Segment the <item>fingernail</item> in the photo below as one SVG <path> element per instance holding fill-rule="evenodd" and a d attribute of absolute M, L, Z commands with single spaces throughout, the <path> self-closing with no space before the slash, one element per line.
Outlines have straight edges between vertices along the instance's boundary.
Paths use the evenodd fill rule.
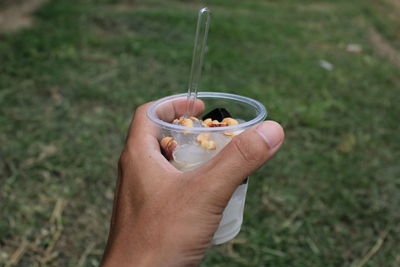
<path fill-rule="evenodd" d="M 280 144 L 283 138 L 282 128 L 277 122 L 271 121 L 266 121 L 259 125 L 256 129 L 257 133 L 263 138 L 271 150 L 275 147 L 279 144 Z"/>

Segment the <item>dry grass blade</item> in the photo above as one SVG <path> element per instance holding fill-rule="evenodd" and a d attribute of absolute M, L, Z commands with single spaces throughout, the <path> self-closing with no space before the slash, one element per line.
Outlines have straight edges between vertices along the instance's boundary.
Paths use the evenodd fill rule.
<path fill-rule="evenodd" d="M 374 29 L 370 27 L 369 32 L 369 37 L 370 41 L 377 51 L 377 52 L 383 56 L 388 58 L 393 64 L 400 68 L 400 52 L 397 51 L 388 41 L 384 39 L 382 35 Z"/>
<path fill-rule="evenodd" d="M 234 245 L 239 244 L 246 244 L 248 241 L 245 239 L 240 238 L 236 238 L 225 244 L 225 247 L 229 256 L 232 257 L 237 258 L 240 256 L 235 252 L 234 248 Z"/>
<path fill-rule="evenodd" d="M 387 235 L 389 231 L 389 229 L 386 229 L 379 237 L 374 245 L 361 260 L 352 264 L 351 267 L 361 267 L 365 265 L 380 249 L 382 246 Z"/>
<path fill-rule="evenodd" d="M 51 239 L 49 244 L 43 254 L 38 260 L 41 264 L 45 264 L 49 262 L 55 258 L 58 254 L 59 253 L 53 250 L 56 246 L 62 234 L 63 229 L 62 220 L 62 212 L 65 206 L 65 201 L 61 198 L 57 199 L 57 200 L 51 216 L 49 221 L 51 226 L 50 227 Z"/>
<path fill-rule="evenodd" d="M 57 147 L 53 144 L 40 144 L 40 152 L 38 156 L 37 157 L 29 158 L 23 162 L 22 161 L 21 168 L 22 169 L 29 168 L 34 165 L 45 160 L 47 158 L 54 155 L 56 152 L 57 154 Z"/>
<path fill-rule="evenodd" d="M 95 243 L 91 243 L 85 250 L 81 256 L 77 265 L 77 267 L 80 267 L 85 266 L 86 260 L 89 255 L 92 254 L 93 248 L 95 247 Z"/>
<path fill-rule="evenodd" d="M 53 210 L 53 212 L 50 218 L 50 223 L 54 224 L 55 222 L 56 224 L 57 225 L 61 225 L 62 213 L 63 210 L 65 206 L 65 202 L 62 198 L 58 198 L 60 199 L 57 199 L 55 206 Z"/>
<path fill-rule="evenodd" d="M 304 209 L 302 209 L 306 206 L 308 199 L 304 200 L 294 212 L 290 215 L 288 219 L 283 222 L 281 227 L 282 231 L 284 229 L 290 228 L 290 227 L 298 216 L 304 212 Z"/>
<path fill-rule="evenodd" d="M 240 245 L 247 244 L 248 242 L 248 240 L 243 238 L 236 238 L 232 240 L 225 244 L 225 247 L 229 256 L 240 262 L 244 264 L 249 265 L 249 263 L 246 259 L 242 257 L 236 252 L 235 251 L 234 245 Z"/>
<path fill-rule="evenodd" d="M 21 244 L 18 248 L 12 255 L 10 259 L 5 265 L 5 267 L 9 267 L 17 265 L 19 261 L 22 257 L 26 251 L 28 247 L 28 242 L 25 240 L 23 240 Z"/>
<path fill-rule="evenodd" d="M 31 15 L 39 6 L 43 4 L 46 0 L 31 0 L 29 1 L 24 1 L 21 3 L 17 3 L 4 10 L 0 12 L 0 32 L 5 32 L 14 31 L 24 27 L 29 27 L 32 23 L 32 19 Z"/>

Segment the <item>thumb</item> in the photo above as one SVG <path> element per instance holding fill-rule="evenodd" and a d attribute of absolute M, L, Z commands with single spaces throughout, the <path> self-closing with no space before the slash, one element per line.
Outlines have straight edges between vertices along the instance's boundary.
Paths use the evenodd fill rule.
<path fill-rule="evenodd" d="M 270 158 L 276 153 L 283 142 L 284 138 L 284 131 L 280 124 L 274 121 L 266 121 L 235 137 L 219 154 L 208 163 L 198 170 L 204 171 L 203 176 L 205 185 L 213 192 L 217 192 L 221 196 L 230 197 L 236 189 L 243 181 L 244 179 L 260 167 Z"/>

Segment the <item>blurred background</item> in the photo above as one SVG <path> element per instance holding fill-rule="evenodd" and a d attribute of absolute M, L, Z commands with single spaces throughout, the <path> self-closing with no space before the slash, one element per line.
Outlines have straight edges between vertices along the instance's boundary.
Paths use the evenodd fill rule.
<path fill-rule="evenodd" d="M 107 236 L 116 176 L 116 165 L 133 111 L 142 103 L 172 94 L 186 92 L 191 59 L 197 10 L 207 4 L 213 13 L 201 90 L 226 92 L 244 95 L 262 101 L 269 111 L 269 117 L 282 123 L 286 131 L 286 142 L 279 154 L 253 176 L 250 183 L 242 231 L 232 242 L 212 248 L 201 266 L 400 266 L 400 140 L 399 136 L 400 96 L 400 6 L 399 0 L 246 0 L 215 0 L 207 2 L 180 0 L 0 0 L 0 266 L 95 266 L 99 264 Z"/>

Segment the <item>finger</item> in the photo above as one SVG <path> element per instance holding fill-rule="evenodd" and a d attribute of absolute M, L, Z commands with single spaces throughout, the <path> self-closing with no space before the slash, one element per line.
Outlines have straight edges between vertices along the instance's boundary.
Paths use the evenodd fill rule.
<path fill-rule="evenodd" d="M 259 125 L 248 130 L 236 137 L 214 158 L 210 162 L 197 170 L 202 178 L 201 182 L 208 188 L 210 193 L 217 193 L 228 200 L 238 186 L 243 182 L 243 180 L 260 167 L 277 152 L 284 139 L 284 132 L 282 128 L 277 122 L 271 121 L 266 121 Z"/>
<path fill-rule="evenodd" d="M 159 119 L 166 122 L 171 122 L 175 119 L 181 117 L 185 115 L 187 102 L 187 98 L 181 98 L 174 101 L 165 103 L 158 108 L 156 113 Z M 194 116 L 197 116 L 201 114 L 204 110 L 204 102 L 198 99 L 197 99 L 194 104 Z"/>
<path fill-rule="evenodd" d="M 151 103 L 150 102 L 140 106 L 136 109 L 132 120 L 129 129 L 127 139 L 127 146 L 139 146 L 138 149 L 142 148 L 144 149 L 159 150 L 159 146 L 157 140 L 158 133 L 158 129 L 157 125 L 150 121 L 147 116 L 147 110 Z"/>
<path fill-rule="evenodd" d="M 159 128 L 147 118 L 147 110 L 151 103 L 146 103 L 137 108 L 130 125 L 125 147 L 120 159 L 120 163 L 131 164 L 133 162 L 145 172 L 148 166 L 155 170 L 160 168 L 164 169 L 169 167 L 169 165 L 165 158 L 161 154 L 159 144 L 157 138 Z"/>
<path fill-rule="evenodd" d="M 133 140 L 145 138 L 146 144 L 154 148 L 154 146 L 159 148 L 158 143 L 156 146 L 155 140 L 158 136 L 159 131 L 159 127 L 154 123 L 147 117 L 147 110 L 152 102 L 141 105 L 136 111 L 132 121 L 129 130 L 127 140 L 128 142 Z M 172 122 L 176 118 L 184 115 L 186 107 L 187 100 L 186 98 L 182 98 L 175 101 L 166 103 L 158 108 L 156 113 L 159 119 L 166 122 Z M 204 110 L 204 103 L 200 100 L 196 100 L 194 107 L 195 114 L 197 115 L 201 114 Z"/>
<path fill-rule="evenodd" d="M 152 103 L 147 103 L 140 106 L 136 111 L 130 126 L 127 138 L 126 147 L 131 151 L 138 155 L 140 155 L 137 160 L 151 160 L 159 164 L 167 162 L 160 152 L 160 147 L 157 138 L 159 134 L 159 127 L 147 117 L 147 110 Z M 160 119 L 169 122 L 178 117 L 184 114 L 186 106 L 187 100 L 186 98 L 182 98 L 162 106 L 157 109 Z M 204 109 L 204 103 L 200 100 L 196 100 L 194 108 L 196 114 L 200 114 Z"/>

